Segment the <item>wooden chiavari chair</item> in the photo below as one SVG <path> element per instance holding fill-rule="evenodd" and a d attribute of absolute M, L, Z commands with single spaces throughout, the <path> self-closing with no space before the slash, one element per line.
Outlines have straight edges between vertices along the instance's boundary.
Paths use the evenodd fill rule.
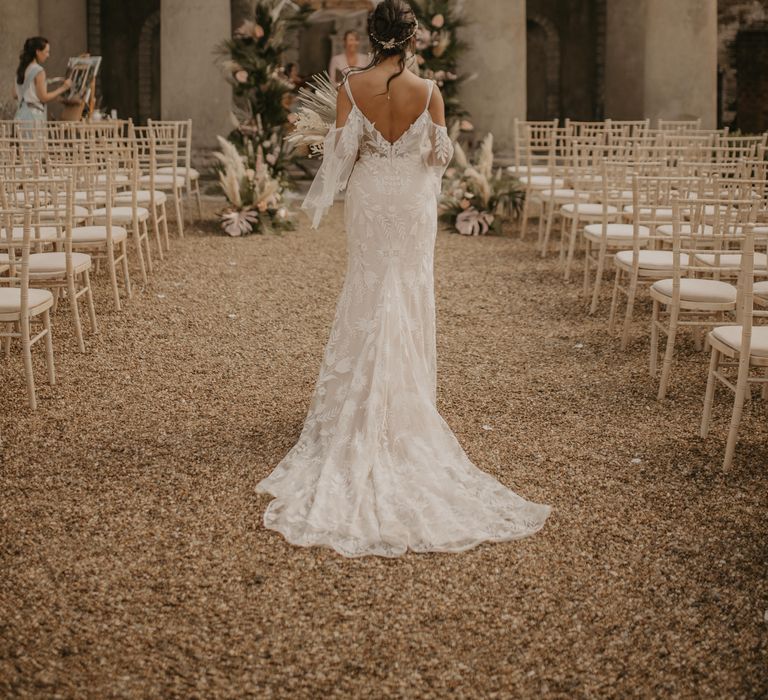
<path fill-rule="evenodd" d="M 85 296 L 92 333 L 98 332 L 90 279 L 91 259 L 90 255 L 72 250 L 73 197 L 73 179 L 71 174 L 67 177 L 47 176 L 43 179 L 6 180 L 0 188 L 0 209 L 10 209 L 7 192 L 24 191 L 27 203 L 48 201 L 52 204 L 34 207 L 34 226 L 44 225 L 56 229 L 56 237 L 49 242 L 57 249 L 53 251 L 30 253 L 29 258 L 29 277 L 36 287 L 51 289 L 54 293 L 54 302 L 63 291 L 68 299 L 77 345 L 82 353 L 85 349 L 79 307 L 79 299 Z"/>
<path fill-rule="evenodd" d="M 55 300 L 50 290 L 30 287 L 30 243 L 32 239 L 32 205 L 28 204 L 24 210 L 0 207 L 0 240 L 7 251 L 6 258 L 8 263 L 5 267 L 8 274 L 0 277 L 0 335 L 3 339 L 6 357 L 10 354 L 11 340 L 20 340 L 26 382 L 28 406 L 32 410 L 36 409 L 37 403 L 31 349 L 37 341 L 44 340 L 48 380 L 51 385 L 55 385 L 55 374 L 50 311 Z M 10 234 L 20 221 L 23 234 L 20 239 Z M 34 329 L 32 323 L 41 316 L 42 328 L 38 330 Z"/>
<path fill-rule="evenodd" d="M 737 325 L 717 326 L 707 335 L 711 352 L 700 432 L 702 438 L 706 438 L 709 432 L 716 383 L 721 383 L 734 393 L 734 401 L 722 469 L 727 470 L 732 466 L 743 409 L 751 384 L 762 384 L 762 399 L 768 399 L 768 325 L 755 326 L 755 318 L 768 316 L 768 312 L 754 309 L 754 276 L 753 272 L 754 238 L 753 226 L 745 225 L 740 232 L 743 238 L 739 276 L 739 295 L 737 311 Z M 726 375 L 736 368 L 735 381 Z M 754 368 L 762 374 L 753 375 Z"/>
<path fill-rule="evenodd" d="M 673 261 L 671 277 L 655 281 L 649 289 L 652 300 L 650 371 L 653 376 L 657 371 L 658 337 L 660 332 L 667 334 L 667 340 L 657 398 L 661 401 L 666 395 L 675 350 L 676 336 L 681 328 L 692 327 L 697 334 L 700 329 L 721 324 L 727 320 L 725 314 L 736 310 L 738 288 L 721 278 L 724 270 L 719 263 L 729 259 L 727 271 L 738 271 L 742 261 L 740 252 L 729 252 L 743 242 L 742 230 L 753 222 L 756 208 L 754 200 L 736 200 L 732 196 L 708 198 L 702 197 L 682 203 L 675 195 L 673 201 Z M 713 208 L 717 213 L 706 229 L 696 223 L 704 218 L 703 210 Z M 684 218 L 689 218 L 694 224 L 689 228 L 683 229 Z"/>

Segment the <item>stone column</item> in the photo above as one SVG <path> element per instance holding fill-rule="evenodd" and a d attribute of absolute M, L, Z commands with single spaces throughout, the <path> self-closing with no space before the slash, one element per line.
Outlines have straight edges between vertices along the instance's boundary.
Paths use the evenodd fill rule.
<path fill-rule="evenodd" d="M 606 118 L 632 120 L 644 118 L 644 76 L 647 0 L 608 0 L 606 7 L 606 42 L 605 65 L 605 85 L 604 89 L 605 105 L 604 113 Z"/>
<path fill-rule="evenodd" d="M 15 99 L 13 95 L 13 89 L 15 82 L 15 73 L 23 45 L 26 38 L 40 34 L 39 23 L 38 3 L 30 1 L 20 2 L 16 0 L 0 0 L 0 65 L 2 69 L 0 73 L 0 109 L 3 118 L 12 118 L 15 111 Z"/>
<path fill-rule="evenodd" d="M 717 90 L 717 0 L 647 0 L 644 71 L 644 115 L 650 117 L 653 124 L 657 118 L 672 119 L 701 118 L 703 128 L 716 128 Z"/>
<path fill-rule="evenodd" d="M 526 0 L 505 0 L 501 2 L 482 3 L 482 11 L 471 15 L 471 23 L 462 31 L 462 37 L 468 44 L 466 57 L 461 63 L 462 72 L 477 73 L 477 78 L 463 85 L 460 96 L 461 101 L 471 112 L 471 117 L 479 136 L 489 131 L 494 133 L 495 151 L 511 150 L 513 146 L 513 121 L 515 117 L 526 119 Z"/>
<path fill-rule="evenodd" d="M 216 146 L 216 136 L 227 134 L 232 128 L 229 119 L 232 101 L 232 92 L 219 67 L 220 60 L 215 54 L 216 45 L 231 35 L 230 0 L 161 0 L 161 113 L 163 119 L 180 120 L 191 118 L 193 122 L 193 146 L 197 149 L 208 149 Z"/>

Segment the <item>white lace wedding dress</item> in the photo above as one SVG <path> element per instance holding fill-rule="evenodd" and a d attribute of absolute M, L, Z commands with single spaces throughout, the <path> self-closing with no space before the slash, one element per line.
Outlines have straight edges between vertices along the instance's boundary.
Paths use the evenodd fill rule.
<path fill-rule="evenodd" d="M 345 220 L 348 239 L 348 270 L 309 411 L 298 442 L 257 489 L 275 496 L 265 511 L 264 524 L 297 545 L 325 545 L 348 557 L 367 555 L 398 556 L 408 550 L 457 552 L 487 541 L 511 540 L 533 534 L 543 526 L 551 508 L 526 501 L 472 464 L 436 408 L 436 366 L 433 255 L 437 224 L 437 203 L 442 175 L 454 151 L 445 127 L 434 125 L 427 108 L 397 141 L 390 144 L 358 109 L 346 82 L 353 108 L 345 124 L 327 135 L 323 163 L 302 206 L 314 214 L 314 226 L 333 201 L 334 193 L 347 184 Z"/>

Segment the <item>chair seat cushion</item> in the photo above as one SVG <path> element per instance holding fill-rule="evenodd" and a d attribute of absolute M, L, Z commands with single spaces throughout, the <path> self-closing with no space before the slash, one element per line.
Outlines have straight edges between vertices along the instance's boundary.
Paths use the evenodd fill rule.
<path fill-rule="evenodd" d="M 715 266 L 720 269 L 725 269 L 736 270 L 740 268 L 742 257 L 740 254 L 729 254 L 725 253 L 717 255 L 713 253 L 696 253 L 695 258 L 696 262 L 708 266 Z M 768 266 L 768 256 L 764 253 L 754 253 L 754 269 L 766 269 Z"/>
<path fill-rule="evenodd" d="M 754 283 L 753 292 L 755 297 L 760 303 L 764 304 L 768 304 L 768 281 L 762 281 Z"/>
<path fill-rule="evenodd" d="M 66 254 L 63 252 L 50 252 L 48 253 L 38 253 L 29 255 L 29 264 L 30 276 L 40 277 L 53 276 L 60 276 L 66 274 Z M 73 267 L 75 272 L 81 272 L 90 268 L 91 264 L 91 256 L 87 254 L 72 252 L 72 259 Z"/>
<path fill-rule="evenodd" d="M 117 172 L 119 173 L 112 173 L 112 181 L 115 183 L 124 184 L 130 181 L 129 174 Z M 102 173 L 97 176 L 96 181 L 99 184 L 105 184 L 107 181 L 107 173 Z"/>
<path fill-rule="evenodd" d="M 173 170 L 172 166 L 165 166 L 157 169 L 156 172 L 160 174 L 172 174 Z M 186 177 L 187 173 L 187 168 L 182 166 L 176 168 L 176 174 Z M 199 172 L 194 168 L 189 168 L 190 179 L 195 179 L 199 178 Z M 543 170 L 546 171 L 546 168 Z"/>
<path fill-rule="evenodd" d="M 605 230 L 606 238 L 625 241 L 631 241 L 633 237 L 633 224 L 608 223 Z M 604 232 L 602 223 L 586 225 L 584 229 L 585 236 L 592 240 L 600 241 Z M 638 237 L 641 239 L 647 239 L 650 234 L 650 230 L 644 226 L 638 226 Z"/>
<path fill-rule="evenodd" d="M 572 200 L 577 197 L 580 199 L 588 199 L 590 195 L 588 192 L 576 192 L 575 190 L 567 188 L 556 188 L 553 190 L 551 187 L 540 191 L 539 194 L 544 197 L 557 199 Z"/>
<path fill-rule="evenodd" d="M 136 194 L 137 196 L 137 204 L 142 205 L 147 205 L 151 204 L 152 198 L 152 191 L 148 190 L 138 190 Z M 130 205 L 132 202 L 132 195 L 130 191 L 126 191 L 119 194 L 115 197 L 114 204 L 126 204 Z M 167 200 L 167 195 L 163 192 L 155 189 L 154 194 L 155 204 L 158 205 L 165 203 Z"/>
<path fill-rule="evenodd" d="M 507 172 L 514 175 L 542 174 L 546 174 L 548 170 L 548 167 L 543 165 L 535 166 L 520 165 L 518 166 L 507 166 Z M 162 172 L 164 169 L 160 167 L 159 172 Z"/>
<path fill-rule="evenodd" d="M 107 194 L 105 190 L 97 190 L 92 193 L 85 191 L 78 191 L 74 192 L 74 202 L 83 204 L 82 203 L 98 205 L 102 205 L 106 202 Z"/>
<path fill-rule="evenodd" d="M 709 225 L 700 225 L 696 227 L 696 235 L 702 237 L 712 237 L 714 229 Z M 673 235 L 673 224 L 664 224 L 657 227 L 657 232 L 661 235 L 672 237 Z M 689 223 L 682 223 L 680 227 L 681 236 L 693 233 L 693 226 Z"/>
<path fill-rule="evenodd" d="M 66 204 L 62 204 L 55 207 L 51 205 L 40 209 L 40 221 L 49 221 L 63 217 L 66 212 Z M 73 216 L 76 221 L 81 221 L 89 216 L 89 210 L 86 208 L 75 204 L 73 207 Z"/>
<path fill-rule="evenodd" d="M 641 250 L 638 254 L 640 268 L 655 270 L 673 270 L 673 251 L 661 251 Z M 617 262 L 627 267 L 631 267 L 633 263 L 633 251 L 627 250 L 616 253 L 614 257 Z M 687 266 L 689 262 L 689 258 L 687 254 L 681 253 L 680 258 L 681 266 Z"/>
<path fill-rule="evenodd" d="M 737 290 L 735 286 L 722 281 L 704 279 L 682 278 L 680 282 L 680 297 L 682 301 L 722 304 L 735 304 L 737 299 Z M 673 294 L 673 279 L 663 279 L 653 283 L 651 289 L 671 299 Z"/>
<path fill-rule="evenodd" d="M 47 241 L 55 240 L 59 236 L 57 227 L 53 226 L 42 226 L 36 227 L 32 226 L 30 234 L 30 240 L 33 245 L 36 240 Z M 12 230 L 12 236 L 13 240 L 23 240 L 23 227 L 19 226 L 15 226 Z"/>
<path fill-rule="evenodd" d="M 72 240 L 74 244 L 81 243 L 106 243 L 107 237 L 107 226 L 82 226 L 72 228 Z M 125 228 L 113 225 L 112 228 L 112 238 L 114 242 L 121 242 L 127 238 L 127 232 Z"/>
<path fill-rule="evenodd" d="M 131 223 L 133 219 L 133 211 L 131 206 L 116 206 L 111 209 L 112 219 L 113 223 Z M 93 211 L 93 218 L 95 222 L 102 222 L 106 220 L 106 208 L 100 208 Z M 137 207 L 137 216 L 139 221 L 143 221 L 149 218 L 149 211 L 143 207 Z"/>
<path fill-rule="evenodd" d="M 564 180 L 560 178 L 555 178 L 548 175 L 527 175 L 519 177 L 521 184 L 529 184 L 533 187 L 543 188 L 550 187 L 561 188 L 564 184 Z"/>
<path fill-rule="evenodd" d="M 591 215 L 602 215 L 605 210 L 609 214 L 615 214 L 619 211 L 615 206 L 609 205 L 605 205 L 598 203 L 575 203 L 571 202 L 563 205 L 560 210 L 571 213 L 576 212 L 580 214 Z"/>
<path fill-rule="evenodd" d="M 21 289 L 17 287 L 0 287 L 0 315 L 5 314 L 19 313 L 21 309 Z M 53 294 L 48 290 L 42 289 L 28 288 L 28 306 L 30 313 L 35 314 L 44 310 L 53 304 Z"/>
<path fill-rule="evenodd" d="M 673 211 L 671 208 L 663 207 L 649 207 L 641 206 L 640 211 L 640 216 L 652 217 L 654 221 L 672 220 L 673 216 Z M 628 214 L 634 214 L 634 205 L 630 204 L 624 206 L 624 212 Z"/>
<path fill-rule="evenodd" d="M 156 173 L 154 177 L 154 183 L 157 188 L 169 189 L 174 187 L 174 177 L 172 174 L 162 173 Z M 175 179 L 175 187 L 183 187 L 186 183 L 185 177 L 177 175 Z M 140 183 L 146 185 L 151 183 L 151 179 L 150 175 L 143 175 L 140 179 Z"/>
<path fill-rule="evenodd" d="M 736 350 L 740 349 L 742 337 L 742 326 L 722 326 L 716 327 L 711 331 L 711 335 L 721 342 Z M 752 336 L 750 342 L 750 355 L 760 357 L 768 357 L 768 326 L 757 326 L 752 328 Z"/>

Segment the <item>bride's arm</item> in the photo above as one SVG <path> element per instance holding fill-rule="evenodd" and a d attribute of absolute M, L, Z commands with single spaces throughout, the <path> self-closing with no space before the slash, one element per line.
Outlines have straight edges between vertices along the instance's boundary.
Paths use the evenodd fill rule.
<path fill-rule="evenodd" d="M 302 208 L 308 212 L 312 219 L 312 227 L 316 228 L 325 212 L 332 206 L 335 194 L 345 188 L 358 154 L 360 131 L 360 118 L 352 113 L 352 104 L 343 86 L 337 93 L 337 103 L 336 126 L 329 131 L 324 141 L 323 161 L 302 204 Z"/>
<path fill-rule="evenodd" d="M 433 123 L 439 126 L 446 126 L 444 102 L 442 95 L 437 84 L 435 84 L 432 91 L 429 107 L 429 112 Z"/>
<path fill-rule="evenodd" d="M 437 178 L 438 187 L 443 174 L 453 156 L 453 145 L 447 131 L 445 117 L 444 101 L 437 84 L 433 88 L 428 109 L 431 120 L 427 132 L 426 142 L 422 147 L 422 157 L 425 165 L 432 168 Z"/>

